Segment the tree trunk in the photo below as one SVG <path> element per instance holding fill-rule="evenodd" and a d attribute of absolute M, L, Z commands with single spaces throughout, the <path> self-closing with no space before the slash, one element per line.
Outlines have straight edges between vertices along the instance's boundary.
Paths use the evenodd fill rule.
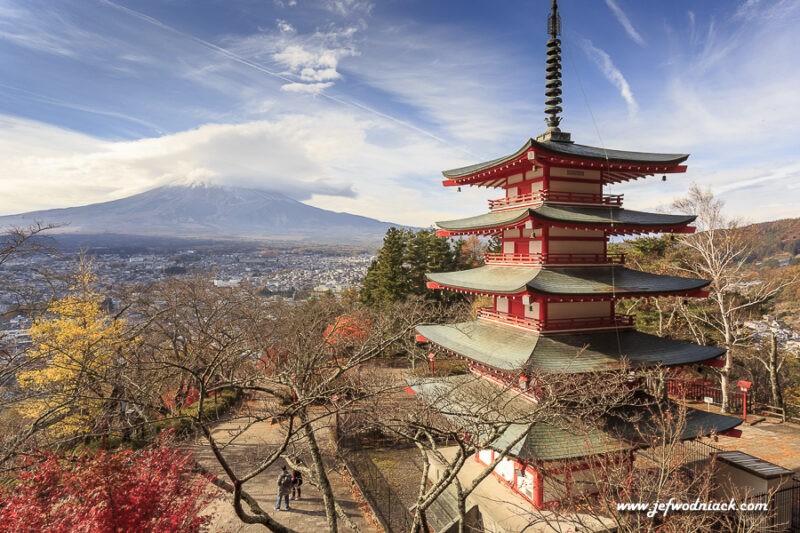
<path fill-rule="evenodd" d="M 300 413 L 300 419 L 303 426 L 304 434 L 308 441 L 311 455 L 313 460 L 313 467 L 318 480 L 319 488 L 322 493 L 326 516 L 330 533 L 337 533 L 338 529 L 335 501 L 332 488 L 329 481 L 321 453 L 315 437 L 314 430 L 308 420 L 308 415 L 304 408 Z"/>
<path fill-rule="evenodd" d="M 725 365 L 720 371 L 721 397 L 721 411 L 725 413 L 729 412 L 729 396 L 728 392 L 730 384 L 730 373 L 733 366 L 733 357 L 732 348 L 733 340 L 730 325 L 726 319 L 724 322 L 724 338 L 726 350 L 725 359 Z M 720 306 L 721 312 L 725 311 L 724 307 Z"/>
<path fill-rule="evenodd" d="M 770 383 L 772 397 L 772 401 L 775 407 L 782 408 L 784 407 L 783 403 L 782 392 L 780 386 L 778 370 L 778 352 L 776 336 L 773 332 L 771 335 L 771 342 L 768 368 Z"/>
<path fill-rule="evenodd" d="M 729 405 L 728 390 L 730 378 L 731 357 L 726 354 L 726 365 L 719 371 L 720 375 L 721 397 L 721 412 L 729 412 Z"/>

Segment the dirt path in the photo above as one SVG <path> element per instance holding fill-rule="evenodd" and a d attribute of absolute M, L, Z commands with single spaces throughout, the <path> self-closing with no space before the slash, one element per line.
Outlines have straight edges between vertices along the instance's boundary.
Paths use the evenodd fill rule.
<path fill-rule="evenodd" d="M 244 487 L 275 520 L 298 531 L 312 533 L 328 531 L 321 494 L 307 482 L 303 485 L 302 499 L 291 501 L 292 511 L 274 511 L 277 492 L 276 482 L 285 461 L 279 460 L 265 471 L 246 483 Z M 243 473 L 258 464 L 258 459 L 269 454 L 282 437 L 279 425 L 260 421 L 248 428 L 225 448 L 224 453 L 237 473 Z M 337 501 L 363 533 L 375 533 L 375 529 L 367 523 L 350 491 L 350 483 L 331 467 L 335 464 L 332 455 L 332 444 L 325 425 L 328 421 L 322 420 L 315 425 L 320 446 L 324 450 L 328 473 Z M 268 532 L 264 526 L 243 524 L 235 514 L 227 493 L 221 499 L 211 504 L 206 511 L 214 517 L 208 531 L 215 532 Z M 208 444 L 203 439 L 197 441 L 194 450 L 203 465 L 224 479 L 225 475 L 215 459 Z M 248 422 L 240 417 L 237 421 L 222 423 L 215 427 L 213 434 L 220 442 L 229 442 Z M 340 520 L 340 531 L 353 531 Z"/>

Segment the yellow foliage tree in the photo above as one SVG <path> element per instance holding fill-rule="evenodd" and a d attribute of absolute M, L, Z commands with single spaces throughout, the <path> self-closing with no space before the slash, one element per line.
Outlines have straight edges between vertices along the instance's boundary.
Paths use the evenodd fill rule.
<path fill-rule="evenodd" d="M 102 309 L 103 298 L 95 289 L 96 279 L 90 261 L 82 260 L 70 284 L 67 294 L 50 305 L 46 314 L 35 321 L 30 330 L 33 347 L 28 354 L 33 369 L 19 373 L 17 377 L 20 386 L 29 393 L 27 400 L 21 403 L 19 409 L 22 415 L 32 418 L 50 420 L 49 430 L 56 439 L 107 431 L 108 423 L 106 417 L 110 405 L 115 361 L 121 356 L 124 321 L 110 318 Z"/>

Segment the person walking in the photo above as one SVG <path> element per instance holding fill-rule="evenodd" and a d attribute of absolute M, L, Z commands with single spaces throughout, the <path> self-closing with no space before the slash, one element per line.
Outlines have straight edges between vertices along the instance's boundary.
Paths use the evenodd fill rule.
<path fill-rule="evenodd" d="M 292 474 L 292 482 L 293 480 L 291 500 L 299 500 L 301 497 L 301 487 L 303 483 L 302 473 L 298 470 L 294 470 Z"/>
<path fill-rule="evenodd" d="M 281 501 L 285 499 L 285 510 L 290 510 L 289 501 L 290 495 L 292 491 L 293 483 L 292 477 L 289 473 L 286 466 L 282 466 L 282 471 L 277 481 L 278 489 L 278 494 L 275 509 L 280 510 Z"/>

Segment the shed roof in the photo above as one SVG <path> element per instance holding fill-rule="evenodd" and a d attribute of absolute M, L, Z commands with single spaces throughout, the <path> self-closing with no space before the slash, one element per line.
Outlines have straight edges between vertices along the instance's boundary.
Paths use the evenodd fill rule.
<path fill-rule="evenodd" d="M 743 470 L 747 471 L 763 479 L 770 479 L 783 476 L 793 475 L 794 472 L 775 464 L 753 456 L 740 451 L 729 451 L 716 454 L 716 457 L 720 460 L 738 467 Z"/>

